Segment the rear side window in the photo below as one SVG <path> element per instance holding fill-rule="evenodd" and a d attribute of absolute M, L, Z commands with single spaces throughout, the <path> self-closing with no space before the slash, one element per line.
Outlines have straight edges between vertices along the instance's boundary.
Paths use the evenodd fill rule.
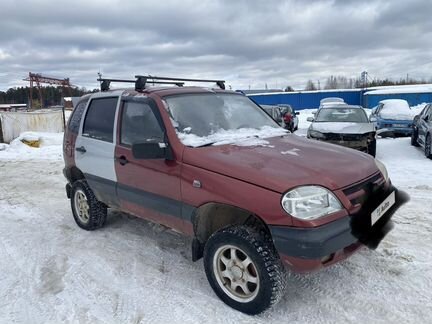
<path fill-rule="evenodd" d="M 120 140 L 121 144 L 128 146 L 138 143 L 162 141 L 164 137 L 164 133 L 159 124 L 152 110 L 148 104 L 140 102 L 125 102 L 123 108 L 121 125 Z"/>
<path fill-rule="evenodd" d="M 89 100 L 86 100 L 79 102 L 73 111 L 71 116 L 69 120 L 68 127 L 69 131 L 75 134 L 78 134 L 82 116 L 88 101 Z"/>
<path fill-rule="evenodd" d="M 108 98 L 93 99 L 90 103 L 86 116 L 84 123 L 82 135 L 88 137 L 108 142 L 113 142 L 113 133 L 114 121 L 118 97 L 112 97 Z"/>

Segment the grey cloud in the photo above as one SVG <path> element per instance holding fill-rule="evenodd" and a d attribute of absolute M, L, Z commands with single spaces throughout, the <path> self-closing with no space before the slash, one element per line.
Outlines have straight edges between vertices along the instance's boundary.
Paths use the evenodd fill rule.
<path fill-rule="evenodd" d="M 306 1 L 227 1 L 156 1 L 63 1 L 8 1 L 2 1 L 2 18 L 0 22 L 0 89 L 22 84 L 21 80 L 29 71 L 70 78 L 75 85 L 96 87 L 96 73 L 100 70 L 107 76 L 128 77 L 138 73 L 225 78 L 235 88 L 273 86 L 293 85 L 302 88 L 308 79 L 324 79 L 331 74 L 343 74 L 349 77 L 356 76 L 366 68 L 373 76 L 398 78 L 409 73 L 414 76 L 429 78 L 426 68 L 430 68 L 431 36 L 431 21 L 427 15 L 431 12 L 432 4 L 429 0 L 399 1 Z"/>

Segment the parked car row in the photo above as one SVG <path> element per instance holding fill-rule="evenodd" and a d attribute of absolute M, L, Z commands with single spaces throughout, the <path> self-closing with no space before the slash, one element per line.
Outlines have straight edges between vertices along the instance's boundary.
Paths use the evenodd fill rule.
<path fill-rule="evenodd" d="M 376 136 L 388 137 L 411 136 L 411 143 L 413 146 L 422 147 L 426 157 L 432 159 L 432 104 L 427 104 L 421 112 L 413 118 L 414 113 L 405 100 L 397 99 L 389 99 L 380 101 L 378 105 L 373 108 L 369 118 L 362 106 L 354 106 L 346 104 L 341 98 L 326 98 L 320 101 L 320 106 L 317 111 L 313 112 L 314 117 L 309 117 L 307 120 L 313 123 L 308 128 L 307 136 L 308 138 L 344 146 L 359 150 L 374 156 L 376 155 Z"/>
<path fill-rule="evenodd" d="M 299 112 L 296 112 L 292 106 L 287 104 L 280 104 L 276 105 L 260 105 L 279 125 L 288 130 L 292 132 L 296 131 L 298 128 L 298 122 L 299 122 L 298 118 Z"/>

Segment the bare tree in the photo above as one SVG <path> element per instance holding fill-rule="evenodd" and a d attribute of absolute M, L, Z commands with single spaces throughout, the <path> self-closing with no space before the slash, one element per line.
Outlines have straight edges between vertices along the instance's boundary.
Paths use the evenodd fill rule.
<path fill-rule="evenodd" d="M 317 90 L 317 88 L 313 81 L 312 80 L 308 80 L 306 86 L 304 90 L 308 91 Z"/>

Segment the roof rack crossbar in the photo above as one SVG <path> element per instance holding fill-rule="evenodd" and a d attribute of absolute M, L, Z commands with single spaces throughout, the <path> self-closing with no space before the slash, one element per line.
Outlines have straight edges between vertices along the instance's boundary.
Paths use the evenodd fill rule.
<path fill-rule="evenodd" d="M 111 81 L 112 82 L 123 83 L 135 83 L 135 86 L 136 90 L 143 90 L 147 81 L 146 80 L 142 78 L 138 78 L 135 80 L 117 79 L 99 78 L 96 80 L 101 82 L 101 91 L 108 91 L 110 86 Z M 170 81 L 151 81 L 147 83 L 154 84 L 167 84 L 176 85 L 180 87 L 184 86 L 184 82 Z"/>
<path fill-rule="evenodd" d="M 141 75 L 137 75 L 134 77 L 139 78 L 145 78 L 148 80 L 165 80 L 176 81 L 195 82 L 205 82 L 216 83 L 221 89 L 225 89 L 225 81 L 223 80 L 200 79 L 181 78 L 165 77 L 154 76 L 148 75 L 149 76 Z"/>

